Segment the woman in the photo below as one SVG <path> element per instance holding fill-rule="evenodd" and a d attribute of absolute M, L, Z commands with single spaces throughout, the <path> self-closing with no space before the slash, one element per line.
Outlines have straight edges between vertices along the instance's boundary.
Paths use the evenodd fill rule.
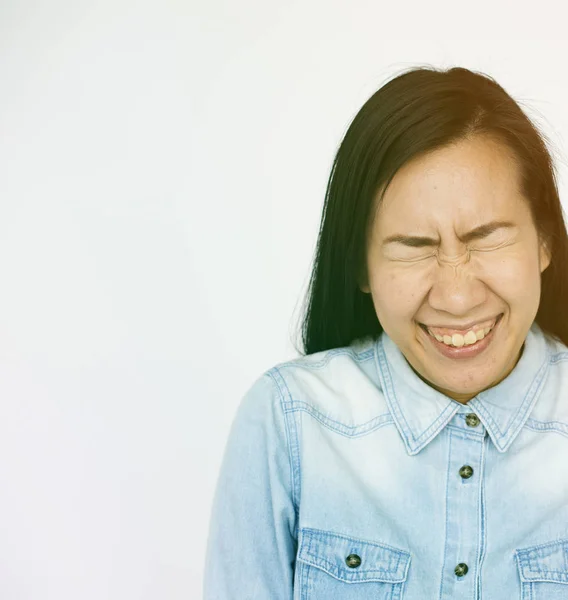
<path fill-rule="evenodd" d="M 329 180 L 303 330 L 305 356 L 274 366 L 256 380 L 240 403 L 227 444 L 212 511 L 206 559 L 204 592 L 206 600 L 300 599 L 307 600 L 411 600 L 468 598 L 554 600 L 568 597 L 568 238 L 552 162 L 542 136 L 516 103 L 492 78 L 461 68 L 417 68 L 391 79 L 366 102 L 351 124 L 339 148 Z"/>

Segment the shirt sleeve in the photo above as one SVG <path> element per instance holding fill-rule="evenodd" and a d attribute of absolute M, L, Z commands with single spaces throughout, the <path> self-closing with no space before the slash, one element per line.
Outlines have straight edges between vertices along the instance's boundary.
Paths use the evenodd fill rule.
<path fill-rule="evenodd" d="M 214 496 L 209 527 L 204 574 L 204 600 L 292 600 L 297 540 L 295 536 L 296 514 L 292 491 L 293 474 L 289 450 L 288 429 L 278 386 L 270 374 L 265 373 L 254 382 L 240 402 L 229 433 Z"/>

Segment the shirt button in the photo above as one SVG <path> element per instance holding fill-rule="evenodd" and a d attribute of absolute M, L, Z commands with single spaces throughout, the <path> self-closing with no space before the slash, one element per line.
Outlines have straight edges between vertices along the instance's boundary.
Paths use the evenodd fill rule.
<path fill-rule="evenodd" d="M 470 413 L 466 415 L 466 424 L 471 427 L 475 427 L 479 425 L 480 421 L 478 417 L 474 413 Z"/>
<path fill-rule="evenodd" d="M 468 571 L 468 565 L 464 563 L 460 563 L 455 567 L 454 571 L 457 576 L 460 577 L 464 576 Z"/>
<path fill-rule="evenodd" d="M 351 568 L 353 568 L 358 567 L 361 563 L 361 557 L 356 554 L 351 554 L 347 556 L 345 560 L 347 565 Z"/>
<path fill-rule="evenodd" d="M 467 479 L 471 477 L 473 473 L 473 471 L 472 467 L 468 465 L 465 465 L 460 468 L 459 472 L 460 476 L 464 479 Z"/>

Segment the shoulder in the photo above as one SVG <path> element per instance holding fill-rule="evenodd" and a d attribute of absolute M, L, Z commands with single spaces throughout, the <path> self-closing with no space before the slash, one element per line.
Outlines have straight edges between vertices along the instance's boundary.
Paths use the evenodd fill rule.
<path fill-rule="evenodd" d="M 542 392 L 541 400 L 537 403 L 531 416 L 533 420 L 541 424 L 558 425 L 568 434 L 568 347 L 561 341 L 545 333 L 545 338 L 548 362 Z"/>
<path fill-rule="evenodd" d="M 261 375 L 261 379 L 270 381 L 285 411 L 303 411 L 333 419 L 347 425 L 361 424 L 389 410 L 383 396 L 377 369 L 376 349 L 377 341 L 371 338 L 365 338 L 343 347 L 335 348 L 296 358 L 276 364 Z"/>

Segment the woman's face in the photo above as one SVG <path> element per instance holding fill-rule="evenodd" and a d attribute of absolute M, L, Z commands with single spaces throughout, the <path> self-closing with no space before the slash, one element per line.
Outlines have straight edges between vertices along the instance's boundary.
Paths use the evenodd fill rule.
<path fill-rule="evenodd" d="M 504 148 L 488 138 L 477 137 L 433 152 L 408 163 L 398 171 L 387 190 L 372 227 L 367 250 L 368 281 L 360 285 L 363 291 L 371 294 L 378 319 L 386 333 L 397 345 L 414 371 L 431 386 L 457 401 L 465 403 L 481 391 L 497 384 L 509 374 L 519 359 L 524 341 L 538 310 L 541 287 L 540 277 L 551 261 L 544 246 L 539 247 L 536 231 L 527 202 L 520 194 L 517 167 Z M 502 313 L 502 318 L 487 338 L 470 347 L 475 353 L 465 357 L 448 356 L 446 346 L 432 338 L 419 324 L 430 326 L 434 332 L 460 345 L 465 340 L 452 334 L 470 324 L 491 322 Z M 506 222 L 511 226 L 497 228 L 486 235 L 466 237 L 474 229 L 495 221 Z M 432 240 L 387 240 L 396 234 L 408 238 L 426 237 Z M 465 337 L 468 342 L 477 339 L 479 328 L 474 326 L 473 333 Z"/>

